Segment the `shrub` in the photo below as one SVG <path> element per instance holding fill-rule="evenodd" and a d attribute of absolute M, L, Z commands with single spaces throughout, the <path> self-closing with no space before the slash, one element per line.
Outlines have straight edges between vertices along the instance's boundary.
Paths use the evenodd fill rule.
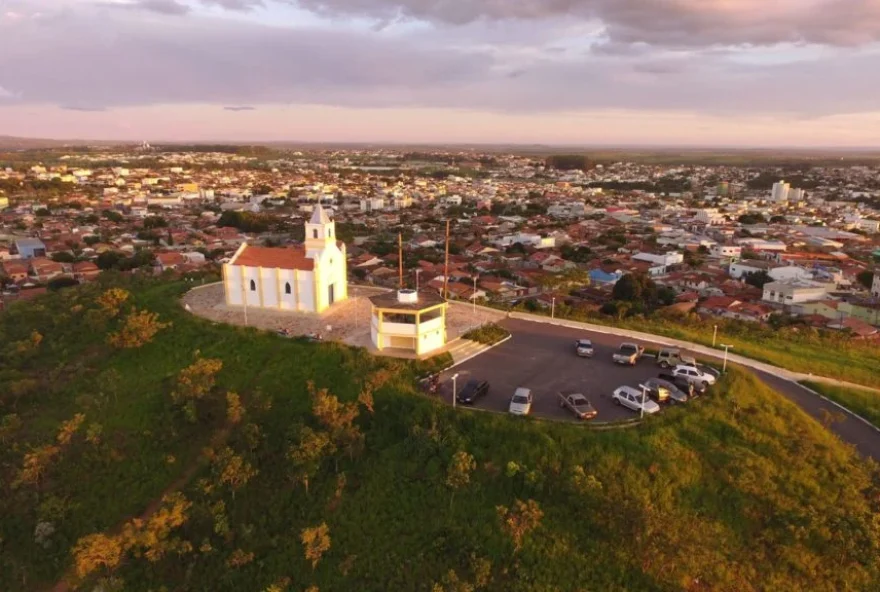
<path fill-rule="evenodd" d="M 494 323 L 489 323 L 471 330 L 463 335 L 464 338 L 483 344 L 490 345 L 497 343 L 504 339 L 510 335 L 509 331 Z"/>

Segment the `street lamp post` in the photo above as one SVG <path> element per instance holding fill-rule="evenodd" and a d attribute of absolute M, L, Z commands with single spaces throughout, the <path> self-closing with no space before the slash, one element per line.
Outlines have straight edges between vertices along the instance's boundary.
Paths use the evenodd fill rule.
<path fill-rule="evenodd" d="M 420 291 L 419 290 L 419 278 L 422 271 L 422 269 L 417 269 L 415 270 L 416 280 L 416 292 Z"/>
<path fill-rule="evenodd" d="M 452 405 L 454 409 L 456 408 L 456 404 L 457 388 L 456 382 L 459 375 L 458 372 L 451 377 L 453 385 L 452 398 Z"/>
<path fill-rule="evenodd" d="M 728 349 L 733 348 L 733 346 L 728 344 L 720 344 L 720 346 L 724 348 L 724 352 L 723 365 L 722 372 L 726 372 L 726 368 L 728 357 Z"/>
<path fill-rule="evenodd" d="M 555 319 L 555 297 L 551 297 L 551 319 Z"/>
<path fill-rule="evenodd" d="M 473 295 L 472 293 L 473 312 L 475 318 L 476 316 L 476 303 L 477 281 L 477 275 L 474 275 L 473 282 L 474 280 Z"/>
<path fill-rule="evenodd" d="M 713 338 L 713 349 L 716 345 L 717 333 L 718 327 L 717 325 L 714 325 Z"/>
<path fill-rule="evenodd" d="M 643 384 L 638 384 L 642 390 L 642 398 L 640 412 L 640 419 L 644 419 L 644 410 L 645 406 L 646 394 L 648 387 Z"/>

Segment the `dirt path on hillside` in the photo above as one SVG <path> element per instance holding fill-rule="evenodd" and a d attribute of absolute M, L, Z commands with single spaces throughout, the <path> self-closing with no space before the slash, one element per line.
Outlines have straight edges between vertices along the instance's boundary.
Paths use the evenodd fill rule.
<path fill-rule="evenodd" d="M 150 502 L 138 518 L 145 521 L 154 515 L 160 508 L 165 497 L 181 490 L 189 484 L 195 475 L 207 462 L 203 455 L 199 454 L 172 483 L 165 488 L 162 493 Z M 57 583 L 51 588 L 49 592 L 70 592 L 73 586 L 70 582 L 77 580 L 72 565 Z M 223 445 L 229 436 L 231 431 L 230 427 L 226 427 L 213 435 L 210 441 L 210 447 L 215 449 Z M 110 530 L 108 534 L 118 534 L 130 519 L 126 519 Z"/>

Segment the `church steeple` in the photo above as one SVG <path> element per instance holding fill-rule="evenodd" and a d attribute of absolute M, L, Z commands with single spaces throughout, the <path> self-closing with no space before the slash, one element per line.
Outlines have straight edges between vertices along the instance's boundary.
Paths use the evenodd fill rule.
<path fill-rule="evenodd" d="M 307 251 L 322 250 L 335 241 L 335 224 L 326 213 L 319 202 L 314 209 L 310 220 L 305 226 L 305 243 Z"/>

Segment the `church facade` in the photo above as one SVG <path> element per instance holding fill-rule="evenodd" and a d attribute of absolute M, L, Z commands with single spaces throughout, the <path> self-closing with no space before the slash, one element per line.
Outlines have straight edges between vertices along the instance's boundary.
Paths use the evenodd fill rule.
<path fill-rule="evenodd" d="M 305 225 L 305 242 L 303 246 L 280 248 L 251 246 L 244 242 L 229 262 L 223 266 L 223 279 L 226 304 L 232 306 L 244 306 L 264 309 L 321 313 L 336 302 L 347 299 L 347 269 L 345 245 L 336 239 L 335 224 L 319 204 L 315 208 L 309 221 Z"/>

